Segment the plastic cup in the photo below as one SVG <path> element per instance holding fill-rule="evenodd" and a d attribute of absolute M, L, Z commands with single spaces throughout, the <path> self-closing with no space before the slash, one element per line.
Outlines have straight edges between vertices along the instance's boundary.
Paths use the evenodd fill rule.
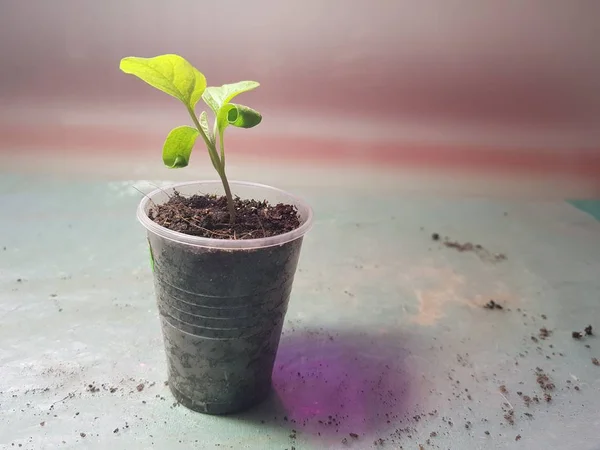
<path fill-rule="evenodd" d="M 220 180 L 177 184 L 153 191 L 140 202 L 136 216 L 146 229 L 152 258 L 155 290 L 167 358 L 169 386 L 176 399 L 189 409 L 208 414 L 226 414 L 242 411 L 264 400 L 270 390 L 273 367 L 304 236 L 311 228 L 313 217 L 312 209 L 302 200 L 282 190 L 259 184 L 243 182 L 230 182 L 233 194 L 246 199 L 266 200 L 273 205 L 279 203 L 292 204 L 297 208 L 301 227 L 281 235 L 259 239 L 237 240 L 213 239 L 188 235 L 170 230 L 157 224 L 147 216 L 154 204 L 164 204 L 175 191 L 186 197 L 195 194 L 225 194 Z"/>

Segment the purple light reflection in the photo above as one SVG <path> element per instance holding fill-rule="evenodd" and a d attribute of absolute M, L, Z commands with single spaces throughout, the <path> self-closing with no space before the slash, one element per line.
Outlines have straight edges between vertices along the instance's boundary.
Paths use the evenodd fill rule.
<path fill-rule="evenodd" d="M 282 339 L 273 376 L 274 388 L 290 422 L 296 423 L 306 432 L 320 436 L 357 434 L 362 435 L 385 429 L 390 421 L 404 417 L 410 402 L 410 376 L 404 365 L 404 360 L 408 352 L 402 348 L 400 340 L 387 336 L 375 338 L 368 335 L 331 335 L 325 332 L 312 331 L 299 334 L 285 335 Z"/>

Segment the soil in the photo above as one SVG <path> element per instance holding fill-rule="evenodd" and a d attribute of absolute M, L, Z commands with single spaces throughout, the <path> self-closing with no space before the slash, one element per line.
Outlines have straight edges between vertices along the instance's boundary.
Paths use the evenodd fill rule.
<path fill-rule="evenodd" d="M 542 369 L 538 368 L 536 368 L 536 379 L 539 386 L 545 391 L 550 391 L 555 389 L 555 385 L 551 381 L 548 375 L 544 373 Z"/>
<path fill-rule="evenodd" d="M 592 327 L 593 326 L 589 325 L 584 329 L 586 335 L 588 336 L 592 336 L 593 334 Z"/>
<path fill-rule="evenodd" d="M 483 308 L 490 309 L 497 309 L 502 310 L 503 308 L 503 306 L 497 303 L 493 300 L 491 300 L 483 306 L 485 307 Z"/>
<path fill-rule="evenodd" d="M 594 365 L 599 366 L 600 366 L 600 360 L 599 362 L 598 358 L 592 358 L 591 360 Z"/>
<path fill-rule="evenodd" d="M 575 339 L 581 339 L 583 337 L 583 333 L 582 333 L 578 331 L 573 331 L 572 333 L 572 337 Z"/>
<path fill-rule="evenodd" d="M 515 424 L 514 411 L 512 409 L 508 411 L 507 412 L 504 416 L 504 418 L 510 425 L 514 425 Z"/>
<path fill-rule="evenodd" d="M 154 206 L 149 213 L 149 218 L 159 225 L 174 231 L 190 235 L 216 239 L 254 239 L 274 236 L 292 231 L 300 226 L 297 210 L 293 205 L 280 204 L 272 205 L 265 201 L 261 201 L 236 198 L 234 200 L 236 211 L 236 221 L 234 225 L 230 225 L 230 216 L 228 210 L 226 197 L 210 195 L 194 195 L 190 197 L 183 197 L 176 191 L 166 203 Z"/>
<path fill-rule="evenodd" d="M 552 333 L 553 332 L 549 330 L 545 327 L 544 327 L 539 330 L 539 337 L 542 339 L 547 339 Z"/>
<path fill-rule="evenodd" d="M 462 243 L 455 241 L 451 241 L 447 236 L 442 244 L 448 248 L 454 249 L 460 252 L 473 252 L 477 254 L 481 259 L 494 262 L 498 262 L 503 261 L 507 259 L 506 255 L 502 253 L 492 253 L 481 245 L 477 244 L 474 244 L 470 242 Z"/>

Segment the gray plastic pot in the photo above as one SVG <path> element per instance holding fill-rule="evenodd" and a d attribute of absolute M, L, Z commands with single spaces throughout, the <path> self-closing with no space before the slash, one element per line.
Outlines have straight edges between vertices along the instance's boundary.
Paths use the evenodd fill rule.
<path fill-rule="evenodd" d="M 243 182 L 231 182 L 232 192 L 239 197 L 295 205 L 298 210 L 301 224 L 296 230 L 274 237 L 245 240 L 224 240 L 203 238 L 175 232 L 161 226 L 149 219 L 148 213 L 154 204 L 165 203 L 175 190 L 184 196 L 196 194 L 224 194 L 220 180 L 178 184 L 154 191 L 142 200 L 137 211 L 137 217 L 146 229 L 152 257 L 155 289 L 167 357 L 169 386 L 173 394 L 180 403 L 192 410 L 210 414 L 227 414 L 241 411 L 260 403 L 270 392 L 272 372 L 304 235 L 310 229 L 313 217 L 311 208 L 301 200 L 285 192 L 268 186 Z"/>

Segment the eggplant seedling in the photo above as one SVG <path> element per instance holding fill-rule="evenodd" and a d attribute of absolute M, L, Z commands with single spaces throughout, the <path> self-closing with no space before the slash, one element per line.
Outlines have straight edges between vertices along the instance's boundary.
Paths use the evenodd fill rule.
<path fill-rule="evenodd" d="M 235 223 L 236 214 L 234 201 L 225 171 L 225 158 L 224 131 L 230 125 L 242 128 L 251 128 L 261 123 L 262 117 L 259 112 L 243 105 L 230 103 L 233 98 L 240 94 L 257 88 L 260 83 L 253 81 L 245 81 L 208 88 L 205 76 L 181 56 L 174 54 L 166 54 L 150 58 L 134 57 L 123 58 L 120 63 L 120 69 L 127 74 L 134 75 L 154 87 L 178 99 L 183 103 L 191 117 L 195 127 L 179 126 L 170 131 L 163 145 L 163 163 L 170 168 L 180 168 L 188 166 L 191 152 L 199 135 L 204 140 L 210 159 L 222 182 L 226 196 L 231 224 Z M 196 105 L 201 98 L 214 113 L 214 121 L 211 129 L 206 111 L 196 114 Z"/>

